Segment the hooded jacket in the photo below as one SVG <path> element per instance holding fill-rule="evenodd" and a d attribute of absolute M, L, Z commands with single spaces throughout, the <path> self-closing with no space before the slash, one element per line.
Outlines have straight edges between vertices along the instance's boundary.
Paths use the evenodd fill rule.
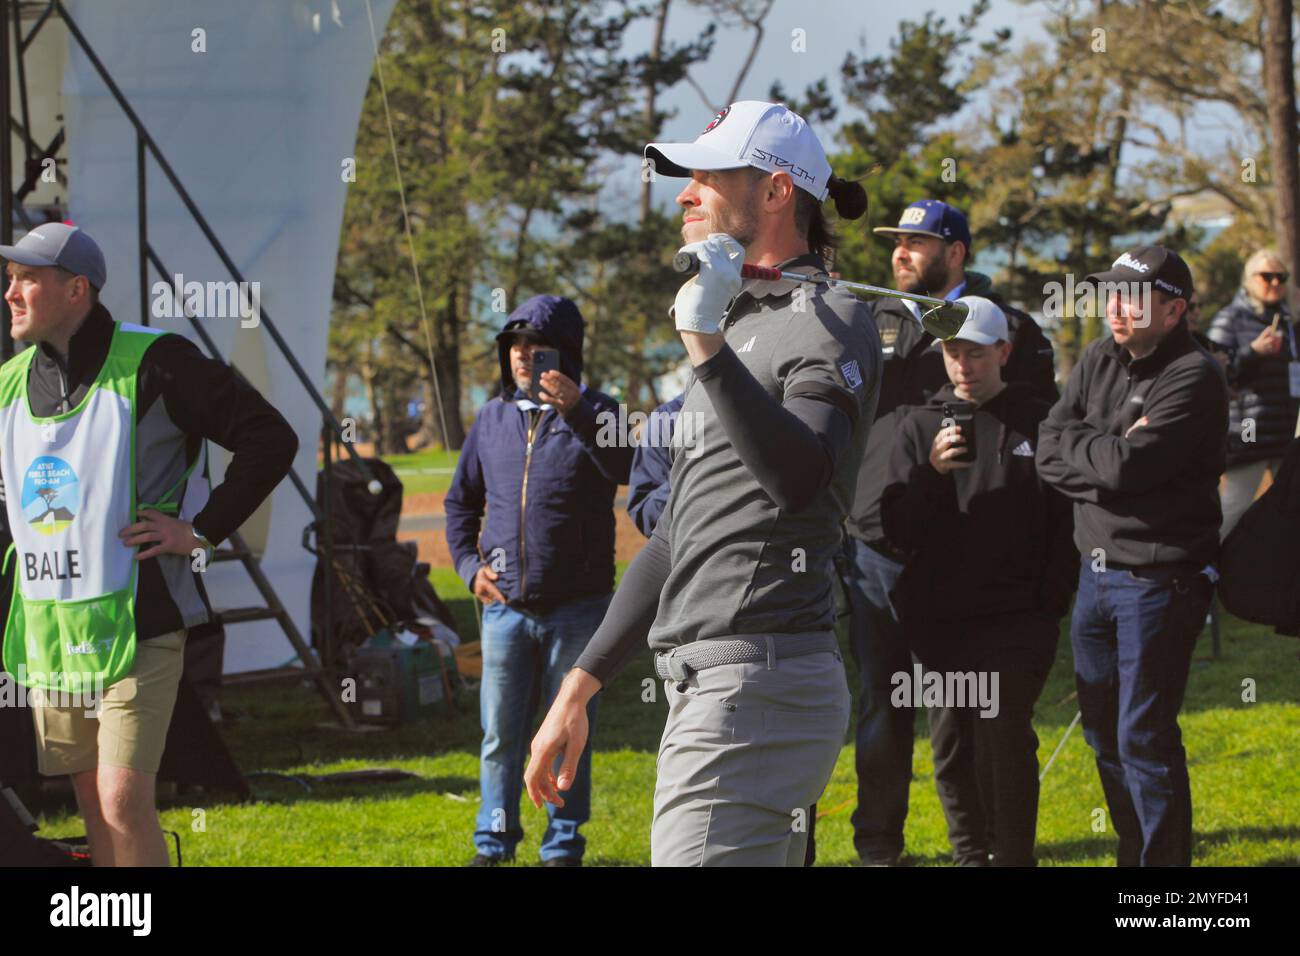
<path fill-rule="evenodd" d="M 644 536 L 650 537 L 667 503 L 671 489 L 671 459 L 669 447 L 662 440 L 665 436 L 661 421 L 669 416 L 674 422 L 683 405 L 685 396 L 684 392 L 655 408 L 635 450 L 632 462 L 627 503 L 628 514 Z M 671 436 L 671 428 L 666 431 Z"/>
<path fill-rule="evenodd" d="M 1073 526 L 1070 501 L 1043 482 L 1034 466 L 1039 424 L 1051 409 L 1027 383 L 1014 382 L 976 410 L 974 420 L 976 458 L 970 467 L 942 475 L 928 462 L 934 437 L 942 428 L 944 402 L 959 401 L 951 384 L 941 387 L 926 405 L 908 410 L 900 418 L 881 501 L 882 524 L 891 543 L 906 556 L 894 599 L 902 620 L 956 621 L 1001 614 L 1038 613 L 1057 620 L 1067 611 L 1078 574 L 1078 555 L 1072 540 Z"/>
<path fill-rule="evenodd" d="M 901 300 L 886 298 L 870 302 L 881 340 L 883 364 L 882 382 L 875 422 L 869 434 L 866 451 L 858 473 L 854 502 L 847 524 L 848 532 L 883 553 L 901 561 L 901 556 L 888 541 L 880 522 L 880 500 L 899 421 L 909 406 L 925 405 L 938 390 L 949 384 L 940 343 L 928 333 Z M 1003 381 L 1028 384 L 1032 394 L 1051 404 L 1057 397 L 1052 347 L 1033 318 L 1004 304 L 993 292 L 988 276 L 968 271 L 964 295 L 981 295 L 998 304 L 1006 316 L 1012 340 L 1012 353 L 1003 369 Z"/>
<path fill-rule="evenodd" d="M 516 387 L 509 367 L 509 331 L 530 329 L 559 352 L 561 372 L 581 387 L 584 322 L 574 302 L 555 296 L 535 296 L 510 314 L 498 342 L 502 392 L 481 407 L 464 443 L 444 506 L 448 546 L 458 574 L 470 588 L 480 567 L 487 564 L 501 575 L 495 584 L 512 606 L 540 610 L 574 598 L 610 593 L 614 580 L 614 498 L 617 485 L 627 482 L 633 450 L 619 423 L 618 404 L 609 396 L 588 387 L 567 418 L 552 408 L 525 410 L 517 403 L 526 397 Z"/>
<path fill-rule="evenodd" d="M 1227 462 L 1229 466 L 1265 458 L 1281 457 L 1295 433 L 1298 408 L 1296 400 L 1290 396 L 1288 362 L 1296 357 L 1295 350 L 1300 334 L 1283 305 L 1257 312 L 1245 290 L 1240 288 L 1230 304 L 1215 315 L 1208 332 L 1209 339 L 1230 353 L 1229 380 L 1235 389 L 1229 407 Z M 1280 310 L 1282 318 L 1278 326 L 1283 335 L 1283 349 L 1275 356 L 1261 356 L 1252 349 L 1250 343 L 1269 327 Z M 1253 441 L 1243 441 L 1244 422 L 1254 421 Z"/>

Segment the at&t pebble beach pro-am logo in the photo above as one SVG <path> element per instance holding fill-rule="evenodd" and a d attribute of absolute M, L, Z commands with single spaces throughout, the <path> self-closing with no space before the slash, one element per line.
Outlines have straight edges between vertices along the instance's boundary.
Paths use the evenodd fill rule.
<path fill-rule="evenodd" d="M 80 509 L 79 481 L 72 467 L 65 460 L 50 456 L 40 456 L 26 469 L 22 490 L 21 505 L 24 517 L 37 533 L 51 537 L 67 529 Z"/>

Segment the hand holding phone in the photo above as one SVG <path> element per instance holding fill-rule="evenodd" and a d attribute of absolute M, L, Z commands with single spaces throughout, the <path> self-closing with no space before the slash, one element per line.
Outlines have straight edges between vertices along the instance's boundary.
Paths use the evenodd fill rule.
<path fill-rule="evenodd" d="M 542 375 L 548 371 L 559 371 L 559 355 L 558 350 L 551 348 L 537 348 L 532 351 L 529 393 L 530 399 L 539 404 L 543 403 L 543 398 L 540 392 Z"/>
<path fill-rule="evenodd" d="M 960 440 L 964 447 L 961 453 L 948 459 L 951 461 L 970 464 L 976 460 L 975 441 L 976 437 L 975 424 L 976 405 L 972 402 L 964 401 L 945 402 L 942 409 L 945 428 L 955 425 L 960 429 Z"/>

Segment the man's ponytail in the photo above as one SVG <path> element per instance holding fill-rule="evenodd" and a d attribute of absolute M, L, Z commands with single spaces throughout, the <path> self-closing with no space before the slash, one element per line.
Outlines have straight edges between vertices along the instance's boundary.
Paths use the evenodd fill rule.
<path fill-rule="evenodd" d="M 868 198 L 865 190 L 860 182 L 841 179 L 832 173 L 828 182 L 829 197 L 834 201 L 837 214 L 840 218 L 852 220 L 860 218 L 866 213 L 868 206 Z"/>
<path fill-rule="evenodd" d="M 832 260 L 839 241 L 824 213 L 822 203 L 800 188 L 797 195 L 795 215 L 797 228 L 804 232 L 811 251 L 819 255 L 828 262 Z M 832 174 L 828 181 L 828 196 L 834 203 L 836 213 L 839 218 L 850 220 L 859 218 L 866 214 L 868 206 L 868 197 L 860 182 L 845 180 Z"/>

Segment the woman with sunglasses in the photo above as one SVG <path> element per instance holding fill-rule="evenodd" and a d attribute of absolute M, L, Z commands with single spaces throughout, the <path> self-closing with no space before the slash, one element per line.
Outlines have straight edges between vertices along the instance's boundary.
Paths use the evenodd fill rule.
<path fill-rule="evenodd" d="M 1295 434 L 1300 386 L 1300 351 L 1297 347 L 1297 329 L 1286 304 L 1289 273 L 1275 250 L 1260 249 L 1246 261 L 1241 288 L 1233 300 L 1214 317 L 1207 336 L 1233 355 L 1227 373 L 1234 390 L 1230 408 L 1226 483 L 1222 490 L 1223 523 L 1220 536 L 1225 537 L 1254 499 L 1266 469 L 1275 475 L 1287 444 Z"/>

